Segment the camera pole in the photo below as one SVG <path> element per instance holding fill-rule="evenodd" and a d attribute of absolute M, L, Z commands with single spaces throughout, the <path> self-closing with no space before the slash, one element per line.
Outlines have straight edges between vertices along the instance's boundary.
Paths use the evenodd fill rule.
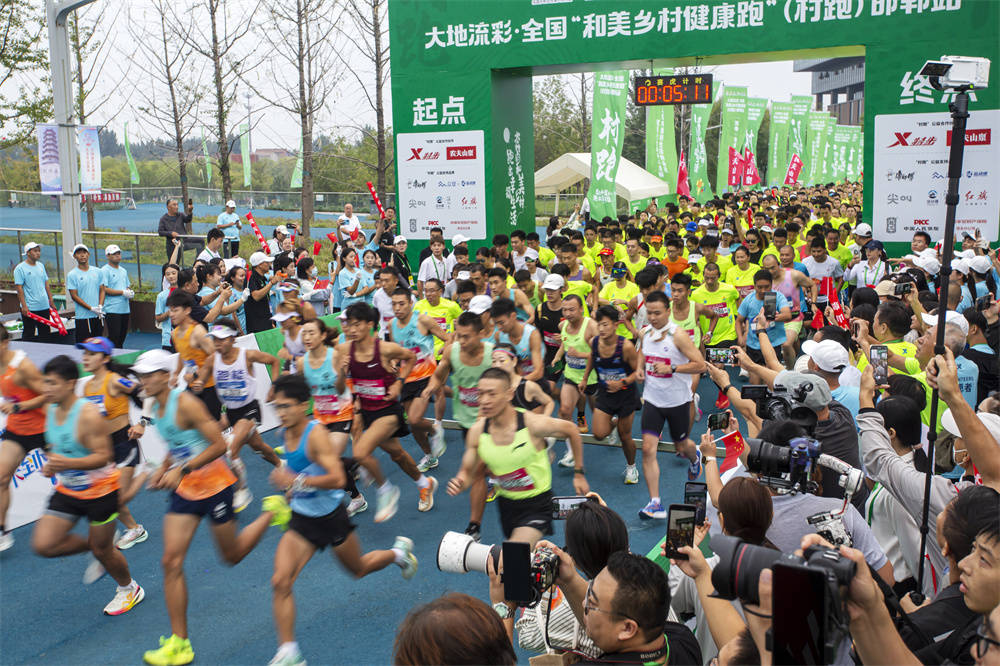
<path fill-rule="evenodd" d="M 939 287 L 938 318 L 934 351 L 936 355 L 944 355 L 944 344 L 949 280 L 954 252 L 954 230 L 957 206 L 959 202 L 959 182 L 961 177 L 964 153 L 966 124 L 968 117 L 968 92 L 970 85 L 958 88 L 955 100 L 949 105 L 953 122 L 948 175 L 949 179 L 946 197 L 946 212 L 942 262 Z M 932 390 L 930 420 L 928 439 L 928 468 L 926 472 L 920 534 L 919 568 L 917 590 L 911 593 L 911 599 L 918 605 L 923 602 L 923 589 L 926 547 L 929 528 L 929 499 L 935 464 L 935 442 L 937 437 L 938 407 L 938 390 L 935 386 Z M 931 84 L 937 84 L 936 77 L 931 77 Z"/>

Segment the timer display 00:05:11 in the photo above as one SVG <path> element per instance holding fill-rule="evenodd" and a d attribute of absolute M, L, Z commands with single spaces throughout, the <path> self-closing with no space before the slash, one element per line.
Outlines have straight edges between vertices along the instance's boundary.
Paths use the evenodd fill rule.
<path fill-rule="evenodd" d="M 710 103 L 712 102 L 712 82 L 707 82 L 684 84 L 679 83 L 658 85 L 637 82 L 635 88 L 635 104 L 641 106 Z"/>

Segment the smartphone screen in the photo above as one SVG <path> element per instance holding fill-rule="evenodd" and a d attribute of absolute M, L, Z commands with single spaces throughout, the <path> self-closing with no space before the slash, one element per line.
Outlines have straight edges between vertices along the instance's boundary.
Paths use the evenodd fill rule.
<path fill-rule="evenodd" d="M 775 319 L 777 312 L 777 293 L 772 291 L 764 293 L 763 308 L 765 316 L 769 321 Z"/>
<path fill-rule="evenodd" d="M 896 285 L 894 289 L 894 295 L 904 295 L 909 293 L 912 289 L 913 283 L 909 282 L 905 282 Z"/>
<path fill-rule="evenodd" d="M 710 431 L 715 430 L 724 430 L 729 424 L 729 414 L 726 412 L 720 412 L 709 415 L 708 422 L 708 428 Z"/>
<path fill-rule="evenodd" d="M 706 515 L 707 485 L 702 482 L 685 482 L 684 503 L 696 507 L 695 520 L 695 524 L 700 526 L 704 524 Z"/>
<path fill-rule="evenodd" d="M 720 363 L 726 365 L 735 365 L 735 352 L 731 349 L 726 349 L 708 348 L 708 361 L 714 363 Z"/>
<path fill-rule="evenodd" d="M 668 513 L 666 541 L 665 542 L 667 556 L 674 559 L 687 560 L 687 555 L 677 552 L 681 546 L 693 546 L 694 531 L 696 516 L 696 507 L 689 504 L 671 504 Z"/>
<path fill-rule="evenodd" d="M 584 502 L 589 501 L 590 498 L 583 496 L 565 496 L 563 497 L 554 497 L 552 501 L 552 518 L 555 520 L 565 520 L 578 506 Z"/>
<path fill-rule="evenodd" d="M 888 379 L 888 348 L 884 345 L 873 345 L 870 349 L 870 356 L 869 361 L 872 366 L 873 370 L 875 384 L 878 386 L 886 384 Z"/>
<path fill-rule="evenodd" d="M 824 652 L 827 600 L 828 591 L 825 584 L 825 575 L 822 570 L 811 569 L 801 565 L 780 564 L 773 566 L 773 664 L 826 664 Z"/>
<path fill-rule="evenodd" d="M 502 545 L 503 568 L 502 581 L 504 588 L 504 596 L 506 600 L 524 603 L 533 602 L 533 591 L 530 580 L 530 562 L 531 552 L 530 545 L 526 543 L 505 541 Z"/>

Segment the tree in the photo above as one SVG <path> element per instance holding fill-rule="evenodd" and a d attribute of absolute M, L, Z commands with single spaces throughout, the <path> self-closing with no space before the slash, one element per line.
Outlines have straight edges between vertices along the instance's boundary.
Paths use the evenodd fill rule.
<path fill-rule="evenodd" d="M 191 62 L 194 52 L 186 42 L 172 37 L 167 3 L 163 0 L 152 0 L 152 8 L 155 13 L 152 22 L 142 16 L 133 21 L 130 15 L 128 23 L 135 44 L 140 45 L 129 58 L 143 74 L 149 85 L 136 86 L 133 91 L 136 95 L 141 118 L 144 123 L 150 125 L 159 133 L 169 135 L 173 140 L 172 151 L 176 157 L 183 202 L 189 199 L 187 170 L 188 156 L 184 143 L 193 130 L 198 118 L 199 104 L 202 98 L 201 71 L 196 69 Z"/>
<path fill-rule="evenodd" d="M 187 12 L 188 20 L 183 22 L 172 8 L 171 30 L 176 38 L 181 40 L 196 53 L 207 59 L 212 66 L 215 132 L 218 146 L 218 169 L 222 184 L 223 198 L 229 200 L 232 196 L 232 186 L 230 156 L 233 147 L 227 128 L 230 114 L 236 101 L 237 84 L 243 73 L 249 66 L 248 54 L 236 52 L 235 47 L 254 25 L 254 19 L 259 3 L 254 3 L 251 9 L 242 11 L 236 16 L 230 16 L 228 0 L 201 0 L 197 5 L 200 11 L 192 9 Z"/>
<path fill-rule="evenodd" d="M 344 9 L 351 22 L 338 21 L 336 28 L 348 45 L 346 50 L 359 52 L 371 67 L 374 73 L 374 85 L 365 82 L 354 66 L 344 56 L 342 51 L 337 52 L 338 57 L 358 83 L 368 104 L 375 113 L 376 123 L 374 128 L 355 125 L 351 127 L 360 133 L 364 140 L 371 142 L 375 149 L 375 159 L 371 162 L 347 155 L 336 155 L 340 158 L 358 160 L 363 165 L 376 172 L 376 189 L 381 199 L 386 202 L 388 174 L 394 159 L 389 157 L 388 144 L 388 132 L 385 121 L 384 91 L 389 75 L 389 55 L 388 22 L 386 16 L 387 0 L 345 0 Z"/>
<path fill-rule="evenodd" d="M 333 72 L 336 55 L 331 37 L 337 22 L 333 0 L 276 0 L 268 8 L 268 28 L 262 32 L 269 45 L 269 52 L 275 56 L 266 61 L 266 79 L 274 85 L 273 92 L 263 91 L 254 83 L 248 82 L 253 91 L 274 106 L 298 117 L 301 129 L 302 155 L 301 219 L 303 235 L 308 236 L 314 212 L 313 135 L 316 115 L 321 112 L 339 79 Z M 295 73 L 292 81 L 288 73 Z"/>
<path fill-rule="evenodd" d="M 576 120 L 577 108 L 567 92 L 566 79 L 561 76 L 546 76 L 535 79 L 533 86 L 533 114 L 535 145 L 534 163 L 537 169 L 568 152 L 584 152 L 584 140 L 580 133 L 580 127 Z"/>
<path fill-rule="evenodd" d="M 17 95 L 10 96 L 0 93 L 0 150 L 28 141 L 33 133 L 35 124 L 52 118 L 52 100 L 47 85 L 23 84 L 19 80 L 48 71 L 48 54 L 41 44 L 46 30 L 44 12 L 38 5 L 30 0 L 0 0 L 0 91 L 9 90 L 17 86 Z"/>

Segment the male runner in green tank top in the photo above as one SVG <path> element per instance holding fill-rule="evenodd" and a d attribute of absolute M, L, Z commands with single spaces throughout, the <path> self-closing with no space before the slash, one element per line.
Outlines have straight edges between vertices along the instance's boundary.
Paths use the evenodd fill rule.
<path fill-rule="evenodd" d="M 552 515 L 551 469 L 545 437 L 566 438 L 570 443 L 577 465 L 574 470 L 573 485 L 576 494 L 585 495 L 590 491 L 583 466 L 583 448 L 580 434 L 573 422 L 516 410 L 513 406 L 514 388 L 508 374 L 498 367 L 484 370 L 478 382 L 479 396 L 479 418 L 468 432 L 465 451 L 459 472 L 448 484 L 448 495 L 456 496 L 476 477 L 480 468 L 484 468 L 496 479 L 499 511 L 505 540 L 527 542 L 532 548 L 543 535 L 552 534 Z"/>

